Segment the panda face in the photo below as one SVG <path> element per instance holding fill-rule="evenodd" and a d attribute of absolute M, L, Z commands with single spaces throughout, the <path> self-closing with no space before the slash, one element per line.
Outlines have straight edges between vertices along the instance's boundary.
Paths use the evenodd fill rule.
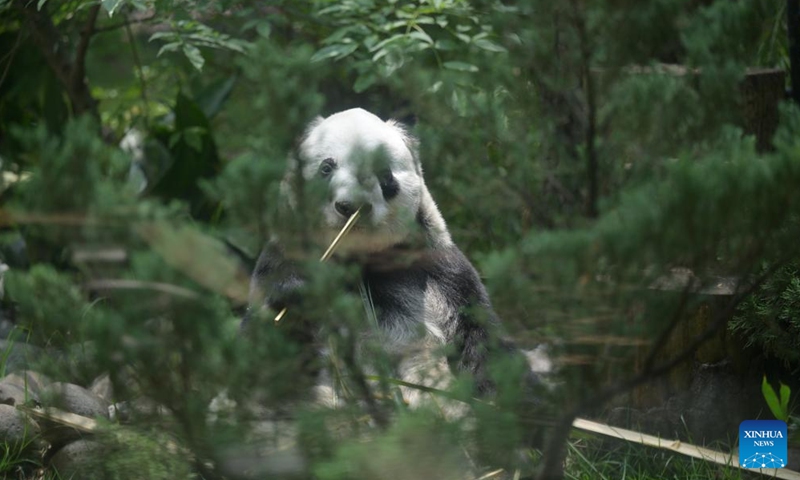
<path fill-rule="evenodd" d="M 412 151 L 412 143 L 403 130 L 390 122 L 384 122 L 374 115 L 359 108 L 342 112 L 312 123 L 299 148 L 303 176 L 309 188 L 316 190 L 314 198 L 321 203 L 319 211 L 324 229 L 322 243 L 329 243 L 356 209 L 361 208 L 361 218 L 340 248 L 361 251 L 380 251 L 403 241 L 415 226 L 415 219 L 421 200 L 423 185 L 420 168 Z"/>

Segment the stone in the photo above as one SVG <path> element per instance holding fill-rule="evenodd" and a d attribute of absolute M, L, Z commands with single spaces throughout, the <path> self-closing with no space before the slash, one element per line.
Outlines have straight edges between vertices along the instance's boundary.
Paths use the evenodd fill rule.
<path fill-rule="evenodd" d="M 123 427 L 113 429 L 104 439 L 109 447 L 108 451 L 103 460 L 103 468 L 116 480 L 163 479 L 186 479 L 192 477 L 189 463 L 192 457 L 191 453 L 177 443 L 170 435 L 152 430 L 146 431 Z"/>
<path fill-rule="evenodd" d="M 16 373 L 11 373 L 5 376 L 0 382 L 0 383 L 14 385 L 24 390 L 35 393 L 37 396 L 44 390 L 46 386 L 53 382 L 46 376 L 36 371 L 23 370 Z"/>
<path fill-rule="evenodd" d="M 109 418 L 109 403 L 88 390 L 77 385 L 66 383 L 56 382 L 47 387 L 41 396 L 41 400 L 46 407 L 55 407 L 82 416 L 92 418 L 98 417 Z"/>
<path fill-rule="evenodd" d="M 104 477 L 99 461 L 105 452 L 104 446 L 100 443 L 96 441 L 84 439 L 80 439 L 70 443 L 59 449 L 50 459 L 50 466 L 58 472 L 60 478 L 100 479 Z"/>
<path fill-rule="evenodd" d="M 6 405 L 15 406 L 31 403 L 38 403 L 38 395 L 29 390 L 27 391 L 14 384 L 0 382 L 0 404 Z"/>
<path fill-rule="evenodd" d="M 32 365 L 41 360 L 47 355 L 46 351 L 38 347 L 16 340 L 10 340 L 4 339 L 0 341 L 0 353 L 5 359 L 5 373 L 11 373 L 27 369 Z"/>
<path fill-rule="evenodd" d="M 38 426 L 25 415 L 14 407 L 9 405 L 2 404 L 0 407 L 0 443 L 8 445 L 17 445 L 25 448 L 38 444 L 33 440 L 38 437 L 39 431 Z"/>
<path fill-rule="evenodd" d="M 786 467 L 787 469 L 795 471 L 800 471 L 800 447 L 798 446 L 789 445 L 788 450 L 788 457 Z"/>
<path fill-rule="evenodd" d="M 113 386 L 108 374 L 105 374 L 96 378 L 89 387 L 89 391 L 108 403 L 112 403 L 114 397 Z"/>
<path fill-rule="evenodd" d="M 145 417 L 159 417 L 166 421 L 172 418 L 171 414 L 167 408 L 146 397 L 140 397 L 133 400 L 120 402 L 114 404 L 109 407 L 110 418 L 115 421 L 130 422 L 136 418 Z"/>
<path fill-rule="evenodd" d="M 40 396 L 40 400 L 45 408 L 51 407 L 85 417 L 92 418 L 109 418 L 108 403 L 98 397 L 86 389 L 77 385 L 57 382 L 48 386 Z M 42 437 L 46 440 L 55 448 L 65 445 L 83 438 L 85 434 L 75 428 L 56 422 L 43 419 L 38 419 L 42 432 Z"/>
<path fill-rule="evenodd" d="M 18 330 L 14 323 L 4 317 L 4 312 L 0 309 L 0 339 L 7 339 L 18 333 Z"/>
<path fill-rule="evenodd" d="M 169 435 L 156 433 L 152 431 L 144 432 L 122 427 L 107 429 L 101 436 L 74 441 L 57 450 L 50 460 L 49 465 L 59 473 L 59 478 L 92 479 L 112 478 L 118 480 L 161 479 L 182 479 L 191 478 L 189 461 L 191 454 L 177 444 Z"/>

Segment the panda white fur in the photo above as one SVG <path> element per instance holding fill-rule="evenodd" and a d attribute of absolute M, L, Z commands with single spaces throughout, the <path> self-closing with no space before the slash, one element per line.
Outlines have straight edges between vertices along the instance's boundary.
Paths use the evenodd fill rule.
<path fill-rule="evenodd" d="M 398 370 L 403 380 L 441 387 L 447 385 L 449 372 L 472 374 L 478 391 L 487 392 L 493 388 L 486 370 L 487 362 L 493 352 L 519 353 L 507 343 L 500 341 L 493 330 L 498 324 L 487 293 L 475 269 L 451 239 L 446 224 L 423 179 L 416 141 L 402 126 L 392 120 L 386 121 L 362 109 L 350 109 L 312 122 L 302 138 L 296 153 L 291 160 L 282 189 L 290 204 L 297 208 L 296 187 L 299 181 L 306 188 L 318 189 L 314 197 L 320 203 L 312 209 L 319 217 L 321 235 L 315 240 L 320 248 L 325 248 L 355 210 L 361 207 L 362 216 L 339 247 L 334 261 L 356 261 L 361 270 L 363 283 L 368 288 L 377 313 L 383 349 L 405 357 Z M 270 242 L 261 253 L 252 277 L 251 295 L 253 308 L 268 307 L 274 311 L 280 311 L 305 280 L 296 265 L 283 255 L 285 248 Z M 406 399 L 417 396 L 415 391 L 405 390 Z M 443 347 L 450 347 L 447 359 L 441 353 Z M 286 321 L 291 321 L 291 308 Z"/>

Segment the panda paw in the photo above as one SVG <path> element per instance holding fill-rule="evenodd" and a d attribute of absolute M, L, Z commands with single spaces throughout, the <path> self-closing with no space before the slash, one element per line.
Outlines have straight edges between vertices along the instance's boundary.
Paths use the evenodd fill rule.
<path fill-rule="evenodd" d="M 276 284 L 265 300 L 266 306 L 277 312 L 287 309 L 291 309 L 302 306 L 303 300 L 303 291 L 306 283 L 301 280 L 296 279 L 292 279 L 287 281 Z"/>

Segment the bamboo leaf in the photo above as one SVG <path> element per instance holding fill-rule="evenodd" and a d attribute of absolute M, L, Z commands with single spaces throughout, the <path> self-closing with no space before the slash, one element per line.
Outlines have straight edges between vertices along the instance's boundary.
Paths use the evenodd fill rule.
<path fill-rule="evenodd" d="M 781 383 L 780 389 L 780 393 L 779 397 L 781 410 L 786 418 L 785 420 L 788 420 L 789 400 L 790 400 L 791 390 L 789 386 Z"/>
<path fill-rule="evenodd" d="M 770 410 L 775 418 L 781 420 L 787 420 L 783 414 L 778 396 L 773 388 L 767 380 L 765 375 L 762 382 L 762 394 Z"/>

